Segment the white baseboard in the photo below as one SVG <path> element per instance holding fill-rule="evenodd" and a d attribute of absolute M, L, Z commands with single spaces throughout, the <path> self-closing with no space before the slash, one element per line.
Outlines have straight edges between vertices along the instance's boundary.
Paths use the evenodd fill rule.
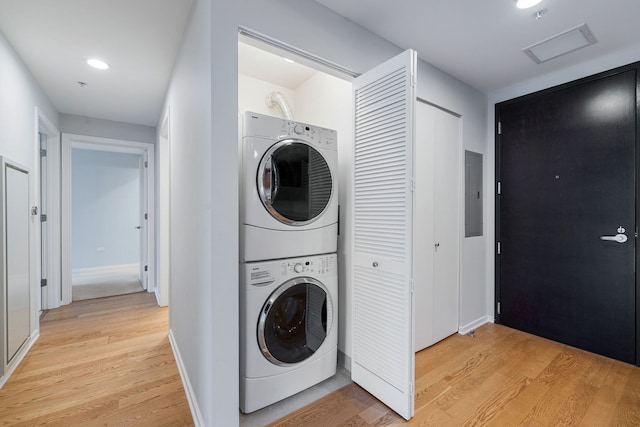
<path fill-rule="evenodd" d="M 205 425 L 203 418 L 198 406 L 195 394 L 189 380 L 188 376 L 176 342 L 171 328 L 169 331 L 169 339 L 175 359 L 182 381 L 190 408 L 193 420 L 196 427 L 204 427 Z"/>
<path fill-rule="evenodd" d="M 460 326 L 458 332 L 460 334 L 465 335 L 479 327 L 485 324 L 494 322 L 494 317 L 487 315 L 465 325 Z"/>
<path fill-rule="evenodd" d="M 77 268 L 72 270 L 72 274 L 77 275 L 77 274 L 98 275 L 103 274 L 116 273 L 122 271 L 129 271 L 135 269 L 139 269 L 140 264 L 134 264 L 115 265 L 95 267 Z"/>
<path fill-rule="evenodd" d="M 35 343 L 39 337 L 39 328 L 36 332 L 35 330 L 32 335 L 16 356 L 15 355 L 16 359 L 9 365 L 8 369 L 0 379 L 0 390 L 7 381 L 11 375 L 19 365 Z"/>
<path fill-rule="evenodd" d="M 345 353 L 340 350 L 338 350 L 338 354 L 337 358 L 338 360 L 338 364 L 343 367 L 347 372 L 351 373 L 352 360 L 350 356 L 346 355 L 346 353 Z"/>

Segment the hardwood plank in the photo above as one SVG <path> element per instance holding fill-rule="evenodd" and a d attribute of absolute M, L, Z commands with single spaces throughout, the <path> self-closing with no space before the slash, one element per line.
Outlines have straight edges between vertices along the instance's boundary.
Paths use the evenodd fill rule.
<path fill-rule="evenodd" d="M 154 295 L 145 292 L 136 294 L 81 301 L 45 313 L 41 320 L 41 336 L 0 392 L 0 425 L 50 426 L 93 425 L 192 426 L 193 422 L 186 397 L 167 336 L 168 310 L 157 306 Z"/>
<path fill-rule="evenodd" d="M 640 426 L 640 368 L 573 348 L 503 326 L 490 324 L 476 330 L 475 338 L 454 335 L 416 354 L 416 380 L 415 415 L 411 420 L 405 421 L 357 385 L 352 384 L 272 424 L 276 426 L 429 426 L 443 427 L 469 425 L 541 427 L 555 425 L 616 426 Z"/>

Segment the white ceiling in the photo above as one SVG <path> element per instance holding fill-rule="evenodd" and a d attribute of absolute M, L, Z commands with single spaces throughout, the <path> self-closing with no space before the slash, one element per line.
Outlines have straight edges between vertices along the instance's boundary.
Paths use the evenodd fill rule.
<path fill-rule="evenodd" d="M 481 91 L 488 93 L 555 71 L 625 49 L 638 49 L 637 60 L 640 60 L 640 32 L 637 27 L 640 16 L 640 0 L 544 0 L 538 5 L 526 10 L 517 9 L 513 0 L 403 0 L 399 1 L 379 0 L 315 0 L 404 49 L 413 47 L 420 58 Z M 586 22 L 597 40 L 596 44 L 541 64 L 536 64 L 523 53 L 522 49 L 576 26 Z M 541 19 L 535 20 L 534 13 L 542 8 L 547 10 Z"/>
<path fill-rule="evenodd" d="M 156 126 L 192 0 L 0 0 L 0 30 L 10 42 L 59 112 L 152 126 Z M 108 71 L 94 70 L 84 62 L 93 55 L 108 61 L 111 67 Z M 78 81 L 87 82 L 86 87 L 80 87 Z"/>
<path fill-rule="evenodd" d="M 636 22 L 640 15 L 640 0 L 543 0 L 539 6 L 526 10 L 518 10 L 512 0 L 404 0 L 393 2 L 386 0 L 315 0 L 403 48 L 413 47 L 421 58 L 474 87 L 487 93 L 570 66 L 622 50 L 637 50 L 640 61 L 640 35 Z M 165 94 L 192 0 L 0 0 L 0 30 L 10 42 L 59 111 L 63 113 L 155 126 Z M 583 23 L 587 23 L 598 42 L 594 45 L 538 65 L 523 54 L 521 49 Z M 263 73 L 254 76 L 286 86 L 299 84 L 306 74 L 276 58 L 277 68 L 268 77 Z M 240 68 L 248 75 L 252 75 L 251 69 L 267 70 L 267 65 L 251 65 L 248 58 L 259 61 L 268 60 L 249 48 L 250 55 L 241 55 Z M 112 65 L 109 71 L 97 71 L 87 66 L 84 60 L 93 55 L 101 57 Z M 538 21 L 533 16 L 536 11 L 545 8 L 548 12 Z M 87 87 L 81 88 L 77 81 L 87 82 Z"/>

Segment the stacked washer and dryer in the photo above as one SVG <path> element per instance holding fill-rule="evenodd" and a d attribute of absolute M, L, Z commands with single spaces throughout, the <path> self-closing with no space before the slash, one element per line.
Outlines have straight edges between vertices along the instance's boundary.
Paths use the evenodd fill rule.
<path fill-rule="evenodd" d="M 338 269 L 336 256 L 338 225 L 337 168 L 337 136 L 334 130 L 250 112 L 243 114 L 240 209 L 240 410 L 245 413 L 253 412 L 303 390 L 334 375 L 337 364 Z"/>

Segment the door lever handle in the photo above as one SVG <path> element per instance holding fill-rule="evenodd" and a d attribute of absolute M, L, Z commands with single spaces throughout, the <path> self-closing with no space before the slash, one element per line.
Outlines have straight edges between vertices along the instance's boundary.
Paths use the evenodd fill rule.
<path fill-rule="evenodd" d="M 600 240 L 607 241 L 614 241 L 620 243 L 625 243 L 628 239 L 628 237 L 624 234 L 621 234 L 621 233 L 614 236 L 600 236 Z"/>

